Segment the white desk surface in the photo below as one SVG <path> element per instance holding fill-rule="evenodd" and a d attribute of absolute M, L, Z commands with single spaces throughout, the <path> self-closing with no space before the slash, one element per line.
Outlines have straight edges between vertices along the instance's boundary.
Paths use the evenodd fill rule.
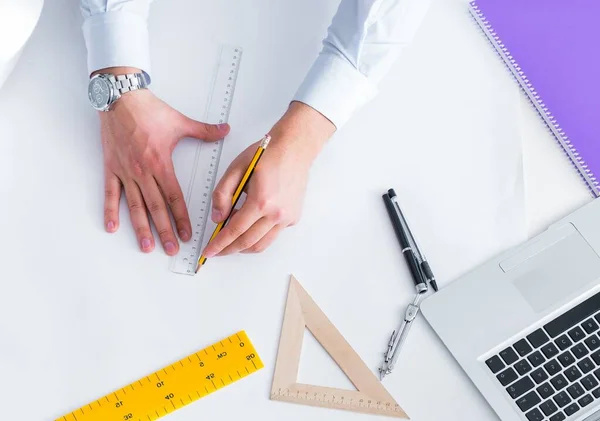
<path fill-rule="evenodd" d="M 87 105 L 85 55 L 77 0 L 48 0 L 39 25 L 14 72 L 0 92 L 0 257 L 0 358 L 2 418 L 18 421 L 51 420 L 238 330 L 247 329 L 267 368 L 247 379 L 168 416 L 169 421 L 199 419 L 208 414 L 224 419 L 353 420 L 376 419 L 365 415 L 272 402 L 268 400 L 289 273 L 294 274 L 371 368 L 377 368 L 390 331 L 413 291 L 379 195 L 394 186 L 439 278 L 446 283 L 482 260 L 515 243 L 590 199 L 586 190 L 477 29 L 468 25 L 464 0 L 441 0 L 436 7 L 440 35 L 420 40 L 384 83 L 381 94 L 337 135 L 314 166 L 302 224 L 285 232 L 275 246 L 260 256 L 235 256 L 210 262 L 198 277 L 179 277 L 167 271 L 168 258 L 159 251 L 147 256 L 139 252 L 124 212 L 121 232 L 110 237 L 102 229 L 102 171 L 97 118 Z M 154 3 L 151 21 L 152 52 L 198 60 L 202 53 L 178 43 L 176 28 L 194 29 L 194 34 L 245 46 L 245 53 L 223 162 L 266 131 L 280 115 L 314 57 L 337 2 L 260 0 L 255 2 L 170 0 Z M 410 416 L 417 421 L 496 420 L 493 413 L 422 318 L 417 319 L 396 371 L 384 383 Z M 331 386 L 349 386 L 309 337 L 301 364 L 300 381 Z M 169 95 L 166 83 L 172 61 L 154 60 L 155 91 Z M 456 152 L 480 135 L 482 148 Z M 186 4 L 197 13 L 172 12 Z M 428 157 L 427 172 L 414 156 Z M 187 111 L 195 105 L 183 102 L 180 107 Z"/>

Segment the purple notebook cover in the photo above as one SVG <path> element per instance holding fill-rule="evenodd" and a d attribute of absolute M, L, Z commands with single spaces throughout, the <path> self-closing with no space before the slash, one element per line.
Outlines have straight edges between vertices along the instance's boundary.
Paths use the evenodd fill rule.
<path fill-rule="evenodd" d="M 471 3 L 471 12 L 499 51 L 540 113 L 596 196 L 600 195 L 600 189 L 596 177 L 600 175 L 600 0 L 477 0 Z"/>

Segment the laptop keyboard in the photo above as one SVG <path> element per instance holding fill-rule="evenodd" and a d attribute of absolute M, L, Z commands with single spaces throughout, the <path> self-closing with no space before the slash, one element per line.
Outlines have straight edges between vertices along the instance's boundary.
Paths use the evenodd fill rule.
<path fill-rule="evenodd" d="M 579 415 L 579 411 L 600 398 L 600 292 L 511 345 L 484 362 L 488 366 L 508 395 L 529 421 L 562 421 L 572 416 Z"/>

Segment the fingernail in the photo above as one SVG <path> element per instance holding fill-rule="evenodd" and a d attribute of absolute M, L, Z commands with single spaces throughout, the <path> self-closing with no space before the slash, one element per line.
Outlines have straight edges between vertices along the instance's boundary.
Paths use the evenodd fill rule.
<path fill-rule="evenodd" d="M 221 212 L 215 208 L 213 208 L 212 211 L 212 216 L 213 222 L 219 223 L 222 219 L 222 212 Z"/>
<path fill-rule="evenodd" d="M 176 248 L 175 244 L 173 242 L 167 241 L 164 246 L 167 253 L 170 254 L 175 252 Z"/>
<path fill-rule="evenodd" d="M 180 231 L 179 229 L 179 234 L 180 238 L 184 241 L 188 241 L 190 237 L 187 231 L 183 229 L 181 229 Z"/>
<path fill-rule="evenodd" d="M 226 130 L 228 125 L 225 123 L 221 123 L 223 124 L 218 124 L 217 126 L 220 131 L 224 131 Z"/>
<path fill-rule="evenodd" d="M 206 258 L 210 258 L 214 257 L 216 253 L 212 251 L 206 251 L 206 249 L 203 253 L 203 254 Z"/>
<path fill-rule="evenodd" d="M 141 241 L 141 246 L 143 251 L 149 251 L 151 247 L 152 243 L 150 239 L 146 238 L 143 238 Z"/>
<path fill-rule="evenodd" d="M 109 232 L 114 232 L 115 228 L 116 227 L 114 222 L 109 220 L 106 226 L 106 227 Z"/>

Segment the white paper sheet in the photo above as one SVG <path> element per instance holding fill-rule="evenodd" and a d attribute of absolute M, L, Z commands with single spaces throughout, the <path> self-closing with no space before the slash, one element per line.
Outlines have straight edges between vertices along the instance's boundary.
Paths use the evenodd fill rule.
<path fill-rule="evenodd" d="M 394 186 L 415 233 L 442 285 L 486 258 L 517 242 L 524 234 L 523 194 L 517 112 L 517 88 L 468 15 L 465 1 L 437 1 L 415 43 L 381 86 L 381 94 L 335 136 L 313 167 L 302 223 L 284 233 L 278 243 L 264 254 L 211 260 L 197 277 L 181 277 L 168 272 L 168 258 L 159 250 L 149 256 L 139 252 L 123 203 L 121 230 L 114 236 L 102 232 L 102 166 L 97 117 L 87 104 L 85 56 L 76 1 L 48 1 L 39 26 L 14 73 L 0 93 L 0 259 L 0 373 L 0 393 L 5 419 L 33 421 L 53 419 L 238 330 L 246 329 L 267 367 L 260 373 L 169 416 L 169 421 L 199 419 L 209 414 L 224 419 L 304 420 L 309 418 L 335 420 L 365 418 L 355 414 L 268 401 L 289 272 L 294 274 L 371 368 L 376 369 L 390 332 L 413 290 L 380 196 Z M 225 146 L 221 170 L 247 145 L 262 136 L 281 115 L 320 48 L 320 42 L 336 7 L 336 1 L 308 0 L 302 2 L 171 0 L 152 4 L 151 29 L 154 87 L 165 99 L 193 117 L 202 118 L 205 104 L 196 104 L 188 91 L 199 86 L 176 86 L 181 91 L 167 90 L 168 78 L 187 73 L 205 79 L 205 40 L 244 46 L 244 56 L 231 116 L 232 132 Z M 420 421 L 494 419 L 493 414 L 422 319 L 417 320 L 394 375 L 385 384 L 412 418 Z M 327 385 L 339 382 L 341 374 L 323 358 L 302 362 L 301 379 Z M 427 361 L 423 371 L 415 361 Z"/>

